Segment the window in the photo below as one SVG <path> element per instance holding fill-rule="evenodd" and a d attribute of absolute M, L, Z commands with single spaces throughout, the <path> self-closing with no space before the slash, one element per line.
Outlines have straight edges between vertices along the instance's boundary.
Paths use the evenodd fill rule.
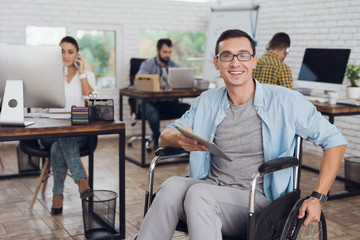
<path fill-rule="evenodd" d="M 91 30 L 77 30 L 77 38 L 80 49 L 80 51 L 84 56 L 86 60 L 86 69 L 95 73 L 97 78 L 96 88 L 116 88 L 116 75 L 115 46 L 115 31 Z"/>
<path fill-rule="evenodd" d="M 59 43 L 64 36 L 66 36 L 66 28 L 64 27 L 53 27 L 31 26 L 27 26 L 26 29 L 26 44 L 29 45 L 59 45 Z"/>
<path fill-rule="evenodd" d="M 152 57 L 156 55 L 156 46 L 158 39 L 163 38 L 170 38 L 173 44 L 172 55 L 171 59 L 180 65 L 180 67 L 191 67 L 196 68 L 196 75 L 202 75 L 203 58 L 205 50 L 206 44 L 206 36 L 204 32 L 193 33 L 187 32 L 177 32 L 155 31 L 147 30 L 142 32 L 141 41 L 141 51 L 140 56 L 143 58 L 148 58 Z"/>

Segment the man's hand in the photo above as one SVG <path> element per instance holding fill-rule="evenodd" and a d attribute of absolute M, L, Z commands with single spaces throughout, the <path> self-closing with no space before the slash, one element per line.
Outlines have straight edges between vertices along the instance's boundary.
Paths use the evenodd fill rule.
<path fill-rule="evenodd" d="M 180 132 L 178 132 L 178 139 L 177 143 L 185 150 L 190 152 L 191 151 L 206 151 L 209 149 L 205 146 L 200 144 L 195 140 L 192 139 L 185 136 Z M 189 131 L 192 132 L 194 131 L 189 127 L 185 127 L 183 128 Z"/>
<path fill-rule="evenodd" d="M 322 206 L 318 199 L 314 198 L 315 197 L 310 197 L 310 198 L 305 200 L 300 208 L 298 218 L 300 219 L 304 217 L 305 215 L 305 211 L 307 214 L 307 216 L 304 222 L 305 227 L 306 226 L 311 222 L 319 222 L 320 220 L 321 212 L 321 208 Z"/>

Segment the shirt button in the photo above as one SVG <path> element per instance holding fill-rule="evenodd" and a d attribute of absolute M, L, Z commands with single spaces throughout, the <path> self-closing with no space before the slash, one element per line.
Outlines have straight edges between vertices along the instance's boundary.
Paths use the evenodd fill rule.
<path fill-rule="evenodd" d="M 223 116 L 220 116 L 220 118 L 223 118 Z"/>
<path fill-rule="evenodd" d="M 212 134 L 211 132 L 211 136 L 214 136 L 213 132 Z"/>

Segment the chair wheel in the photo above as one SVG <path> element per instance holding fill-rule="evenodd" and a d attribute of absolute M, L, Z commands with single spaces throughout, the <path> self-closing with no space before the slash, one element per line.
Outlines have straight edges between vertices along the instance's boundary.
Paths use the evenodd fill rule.
<path fill-rule="evenodd" d="M 150 153 L 152 152 L 152 148 L 146 148 L 146 150 L 149 154 Z"/>
<path fill-rule="evenodd" d="M 306 196 L 299 200 L 292 210 L 288 216 L 286 221 L 284 227 L 280 240 L 291 239 L 318 239 L 320 240 L 327 239 L 327 230 L 326 221 L 324 216 L 321 211 L 321 217 L 319 222 L 313 222 L 309 224 L 306 228 L 303 224 L 305 217 L 301 219 L 298 219 L 299 208 L 304 200 L 309 197 Z"/>
<path fill-rule="evenodd" d="M 132 143 L 130 142 L 128 143 L 127 144 L 128 147 L 132 147 Z"/>

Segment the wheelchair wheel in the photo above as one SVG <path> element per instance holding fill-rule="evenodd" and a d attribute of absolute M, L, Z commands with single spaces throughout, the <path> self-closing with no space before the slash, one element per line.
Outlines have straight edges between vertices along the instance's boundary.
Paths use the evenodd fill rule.
<path fill-rule="evenodd" d="M 300 240 L 304 239 L 313 240 L 327 240 L 327 233 L 325 217 L 321 211 L 321 217 L 319 222 L 313 222 L 306 226 L 303 225 L 306 215 L 303 219 L 298 219 L 299 209 L 304 200 L 308 198 L 308 196 L 299 200 L 295 205 L 289 215 L 285 224 L 280 240 L 296 240 L 294 239 Z"/>

